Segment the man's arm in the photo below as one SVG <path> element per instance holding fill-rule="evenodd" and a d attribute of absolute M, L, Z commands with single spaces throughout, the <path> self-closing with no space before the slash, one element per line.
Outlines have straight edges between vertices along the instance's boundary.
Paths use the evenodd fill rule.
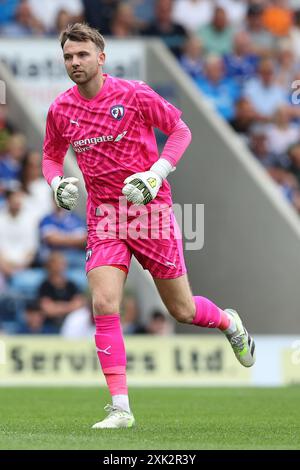
<path fill-rule="evenodd" d="M 124 180 L 125 185 L 122 191 L 127 198 L 128 201 L 140 205 L 149 203 L 156 197 L 164 179 L 166 179 L 170 172 L 174 171 L 178 162 L 191 141 L 192 136 L 189 128 L 180 118 L 179 120 L 170 133 L 160 157 L 151 167 L 149 171 L 137 173 L 128 177 Z"/>
<path fill-rule="evenodd" d="M 187 148 L 190 144 L 192 139 L 192 135 L 190 130 L 188 126 L 180 119 L 177 123 L 170 134 L 165 144 L 164 148 L 158 161 L 158 163 L 160 159 L 166 159 L 174 169 Z M 155 166 L 156 164 L 152 165 Z"/>
<path fill-rule="evenodd" d="M 71 248 L 78 248 L 83 249 L 86 244 L 86 234 L 80 233 L 62 233 L 58 231 L 60 230 L 54 231 L 48 231 L 43 237 L 43 241 L 50 245 L 54 247 L 60 246 Z"/>
<path fill-rule="evenodd" d="M 153 164 L 149 171 L 137 173 L 125 179 L 125 185 L 122 191 L 129 201 L 136 204 L 146 204 L 152 201 L 156 197 L 164 179 L 167 177 L 170 172 L 175 170 L 176 165 L 191 141 L 191 132 L 184 122 L 180 118 L 182 112 L 166 100 L 143 82 L 136 82 L 136 97 L 141 120 L 150 127 L 157 128 L 169 136 L 159 160 Z"/>
<path fill-rule="evenodd" d="M 11 276 L 15 274 L 17 272 L 21 270 L 25 269 L 29 267 L 34 258 L 35 252 L 31 252 L 27 254 L 26 261 L 19 263 L 10 260 L 6 258 L 4 253 L 0 253 L 0 271 L 6 276 Z"/>
<path fill-rule="evenodd" d="M 78 183 L 78 179 L 74 177 L 64 178 L 63 173 L 63 164 L 66 152 L 69 146 L 69 142 L 63 138 L 57 127 L 53 107 L 50 107 L 47 118 L 45 140 L 44 138 L 42 169 L 43 174 L 48 183 L 53 188 L 55 200 L 58 206 L 68 210 L 72 209 L 76 206 L 78 198 L 78 189 L 76 185 Z"/>
<path fill-rule="evenodd" d="M 85 304 L 85 300 L 83 295 L 77 293 L 71 300 L 67 301 L 56 301 L 48 297 L 43 297 L 40 299 L 41 307 L 43 311 L 48 318 L 57 318 L 68 314 L 80 308 Z"/>

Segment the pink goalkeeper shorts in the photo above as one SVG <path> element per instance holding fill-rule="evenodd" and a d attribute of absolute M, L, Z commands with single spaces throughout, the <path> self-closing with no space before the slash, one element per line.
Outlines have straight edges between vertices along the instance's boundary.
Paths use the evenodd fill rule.
<path fill-rule="evenodd" d="M 113 265 L 128 272 L 130 265 L 132 254 L 137 259 L 144 269 L 148 270 L 154 278 L 163 279 L 173 279 L 181 276 L 187 272 L 184 259 L 181 233 L 172 210 L 170 208 L 167 218 L 160 220 L 159 228 L 156 230 L 153 224 L 146 230 L 138 230 L 138 224 L 134 221 L 126 227 L 128 230 L 122 232 L 121 236 L 116 234 L 116 230 L 105 232 L 102 227 L 97 226 L 90 224 L 88 232 L 88 241 L 86 253 L 86 272 L 101 266 Z"/>

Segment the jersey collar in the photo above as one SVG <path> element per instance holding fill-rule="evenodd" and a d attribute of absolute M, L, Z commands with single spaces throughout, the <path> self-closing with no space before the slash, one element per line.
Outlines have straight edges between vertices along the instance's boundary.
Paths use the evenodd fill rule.
<path fill-rule="evenodd" d="M 111 77 L 107 74 L 104 73 L 103 76 L 105 79 L 104 83 L 97 95 L 90 99 L 88 99 L 82 96 L 79 91 L 77 85 L 73 86 L 73 91 L 76 96 L 76 98 L 85 103 L 87 103 L 93 106 L 93 104 L 97 102 L 102 99 L 106 93 L 107 89 L 108 89 Z"/>

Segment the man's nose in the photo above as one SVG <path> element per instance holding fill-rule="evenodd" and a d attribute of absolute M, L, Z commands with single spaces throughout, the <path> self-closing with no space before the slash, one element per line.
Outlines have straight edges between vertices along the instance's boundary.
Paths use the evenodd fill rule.
<path fill-rule="evenodd" d="M 79 62 L 79 57 L 75 55 L 74 55 L 72 59 L 72 66 L 75 67 L 79 65 L 80 61 Z"/>

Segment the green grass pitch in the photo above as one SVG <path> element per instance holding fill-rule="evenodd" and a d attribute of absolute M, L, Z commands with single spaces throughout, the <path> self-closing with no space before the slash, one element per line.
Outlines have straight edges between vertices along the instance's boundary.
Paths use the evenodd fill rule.
<path fill-rule="evenodd" d="M 90 426 L 105 416 L 103 406 L 110 401 L 106 390 L 97 388 L 0 388 L 1 417 L 0 424 L 0 449 L 103 449 L 107 450 L 128 449 L 163 450 L 191 449 L 300 449 L 300 420 L 299 387 L 265 389 L 243 388 L 131 388 L 131 402 L 137 423 L 136 428 L 113 430 L 92 430 Z"/>

